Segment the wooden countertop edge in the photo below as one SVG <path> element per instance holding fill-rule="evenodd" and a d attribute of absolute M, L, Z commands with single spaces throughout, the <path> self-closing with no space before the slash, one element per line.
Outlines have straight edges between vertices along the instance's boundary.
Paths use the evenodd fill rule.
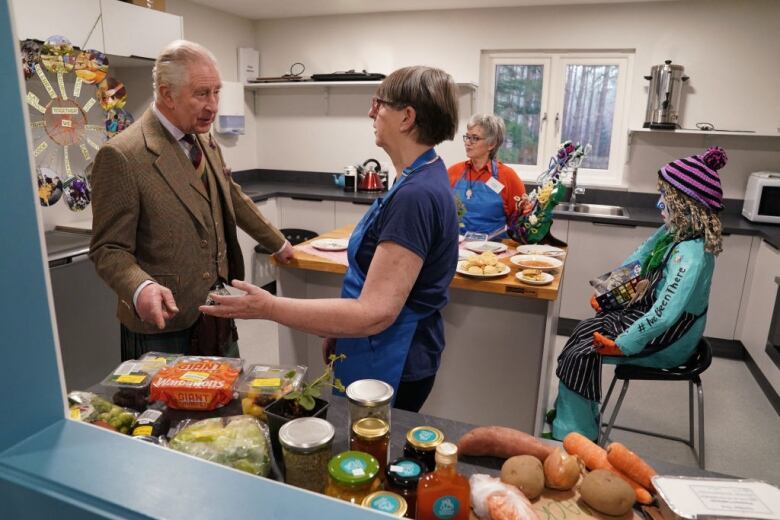
<path fill-rule="evenodd" d="M 540 299 L 550 301 L 554 301 L 558 296 L 563 268 L 554 273 L 556 278 L 550 285 L 538 286 L 522 283 L 514 276 L 520 269 L 507 258 L 501 258 L 502 262 L 510 267 L 510 273 L 501 278 L 491 279 L 472 279 L 456 273 L 450 285 L 451 288 L 479 292 Z M 295 255 L 289 264 L 281 264 L 272 257 L 273 263 L 279 267 L 290 268 L 337 274 L 345 274 L 347 266 L 301 251 L 299 246 L 307 244 L 311 241 L 295 246 Z M 347 238 L 353 226 L 345 226 L 321 235 L 317 238 Z"/>

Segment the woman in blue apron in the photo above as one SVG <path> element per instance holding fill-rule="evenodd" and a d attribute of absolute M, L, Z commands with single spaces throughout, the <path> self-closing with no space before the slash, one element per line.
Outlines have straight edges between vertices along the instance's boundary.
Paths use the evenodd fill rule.
<path fill-rule="evenodd" d="M 496 159 L 499 150 L 504 141 L 505 127 L 501 118 L 491 114 L 474 114 L 467 123 L 467 132 L 463 136 L 466 154 L 469 160 L 452 165 L 448 170 L 451 185 L 459 201 L 463 204 L 465 211 L 462 220 L 461 232 L 478 232 L 493 235 L 506 226 L 508 218 L 515 209 L 515 200 L 525 194 L 525 188 L 523 182 L 513 170 Z M 506 233 L 500 232 L 495 238 L 506 238 Z"/>
<path fill-rule="evenodd" d="M 711 148 L 704 154 L 674 161 L 659 170 L 659 185 L 661 196 L 657 204 L 666 222 L 622 264 L 639 261 L 645 290 L 628 304 L 604 311 L 593 298 L 591 304 L 597 312 L 595 317 L 581 321 L 574 329 L 558 359 L 556 374 L 560 380 L 551 436 L 561 441 L 569 432 L 575 431 L 595 440 L 598 435 L 598 417 L 601 392 L 601 362 L 663 368 L 680 366 L 693 355 L 706 326 L 706 314 L 715 258 L 722 250 L 721 227 L 718 212 L 723 208 L 720 182 L 717 170 L 726 164 L 726 154 L 721 148 Z"/>
<path fill-rule="evenodd" d="M 458 231 L 457 212 L 446 169 L 433 147 L 446 139 L 451 140 L 457 130 L 457 87 L 450 76 L 441 70 L 425 67 L 407 67 L 394 72 L 382 82 L 371 102 L 369 117 L 373 120 L 376 144 L 387 152 L 399 174 L 390 191 L 374 203 L 355 228 L 349 240 L 347 269 L 340 299 L 305 300 L 275 297 L 249 284 L 234 282 L 234 286 L 249 293 L 244 297 L 213 297 L 219 305 L 202 309 L 209 314 L 269 319 L 299 330 L 327 338 L 323 346 L 324 353 L 346 354 L 346 359 L 336 364 L 336 375 L 346 387 L 355 380 L 370 378 L 383 380 L 395 389 L 395 407 L 418 411 L 431 391 L 444 346 L 443 321 L 440 312 L 447 302 L 449 285 L 455 273 L 458 254 Z"/>

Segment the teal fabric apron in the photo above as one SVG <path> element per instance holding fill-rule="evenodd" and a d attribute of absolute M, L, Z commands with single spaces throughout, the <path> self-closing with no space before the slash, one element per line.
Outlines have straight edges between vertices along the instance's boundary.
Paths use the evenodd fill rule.
<path fill-rule="evenodd" d="M 466 211 L 463 217 L 463 225 L 462 232 L 469 232 L 492 233 L 506 225 L 506 217 L 502 197 L 485 183 L 477 180 L 469 182 L 466 178 L 471 168 L 467 167 L 454 187 L 454 191 L 464 205 Z M 497 160 L 491 162 L 492 169 L 491 174 L 498 181 L 498 171 Z M 506 232 L 496 238 L 506 238 Z"/>
<path fill-rule="evenodd" d="M 382 332 L 372 336 L 357 338 L 341 338 L 336 341 L 335 354 L 346 354 L 346 359 L 338 363 L 335 368 L 335 375 L 346 386 L 357 380 L 366 379 L 378 379 L 384 381 L 392 386 L 396 395 L 408 353 L 419 321 L 433 314 L 433 310 L 424 313 L 416 312 L 405 304 L 399 315 L 391 326 Z M 341 298 L 359 298 L 368 273 L 363 272 L 357 262 L 357 254 L 366 232 L 375 221 L 382 209 L 393 197 L 402 183 L 417 170 L 437 159 L 434 149 L 430 149 L 414 161 L 411 166 L 403 170 L 403 174 L 384 198 L 377 199 L 355 228 L 350 238 L 347 252 L 349 266 L 343 282 Z"/>

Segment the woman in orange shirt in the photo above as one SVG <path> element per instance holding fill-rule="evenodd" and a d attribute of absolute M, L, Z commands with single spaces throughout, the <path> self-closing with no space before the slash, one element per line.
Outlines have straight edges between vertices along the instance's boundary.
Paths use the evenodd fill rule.
<path fill-rule="evenodd" d="M 501 118 L 491 114 L 474 114 L 467 123 L 467 133 L 463 135 L 468 160 L 456 164 L 448 168 L 450 183 L 456 195 L 465 208 L 461 231 L 466 232 L 470 231 L 492 234 L 505 226 L 509 217 L 515 209 L 515 198 L 526 194 L 524 184 L 514 170 L 497 160 L 496 156 L 504 140 L 505 126 Z M 506 238 L 506 233 L 501 233 L 498 238 Z"/>

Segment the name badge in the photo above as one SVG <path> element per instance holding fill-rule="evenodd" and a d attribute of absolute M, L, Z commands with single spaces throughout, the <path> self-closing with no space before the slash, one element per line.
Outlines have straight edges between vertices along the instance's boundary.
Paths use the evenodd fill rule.
<path fill-rule="evenodd" d="M 491 176 L 490 178 L 485 184 L 498 194 L 504 189 L 504 185 L 495 178 Z"/>

